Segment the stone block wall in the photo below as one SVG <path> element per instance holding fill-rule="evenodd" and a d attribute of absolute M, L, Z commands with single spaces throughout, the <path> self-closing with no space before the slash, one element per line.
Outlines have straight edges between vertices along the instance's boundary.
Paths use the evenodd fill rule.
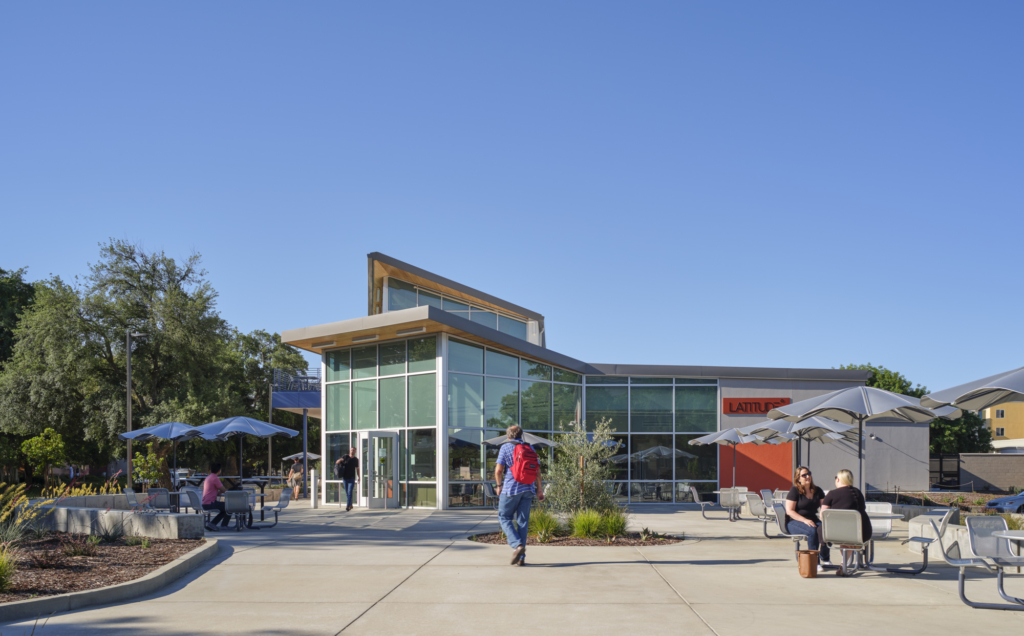
<path fill-rule="evenodd" d="M 960 454 L 959 468 L 961 489 L 979 491 L 1010 491 L 1015 487 L 1024 488 L 1024 454 L 969 453 L 971 454 Z"/>

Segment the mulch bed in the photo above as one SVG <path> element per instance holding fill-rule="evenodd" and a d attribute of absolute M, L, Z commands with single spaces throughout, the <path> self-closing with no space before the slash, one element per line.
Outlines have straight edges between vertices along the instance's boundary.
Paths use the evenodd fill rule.
<path fill-rule="evenodd" d="M 128 546 L 123 538 L 111 544 L 99 543 L 93 556 L 66 556 L 62 554 L 62 540 L 74 539 L 84 541 L 85 535 L 51 535 L 45 539 L 21 542 L 18 547 L 20 564 L 9 589 L 0 593 L 0 603 L 17 601 L 105 587 L 137 579 L 199 547 L 205 540 L 182 540 L 150 539 L 151 545 L 147 549 L 140 545 Z M 39 568 L 37 562 L 50 556 L 49 567 Z"/>
<path fill-rule="evenodd" d="M 535 536 L 528 537 L 527 545 L 550 546 L 561 546 L 625 547 L 638 546 L 650 546 L 667 545 L 681 542 L 683 539 L 668 537 L 653 538 L 646 540 L 640 540 L 640 533 L 628 533 L 625 535 L 616 537 L 610 542 L 604 539 L 589 539 L 566 536 L 554 537 L 546 543 L 540 543 Z M 499 532 L 475 535 L 470 539 L 481 543 L 506 545 L 506 541 Z"/>

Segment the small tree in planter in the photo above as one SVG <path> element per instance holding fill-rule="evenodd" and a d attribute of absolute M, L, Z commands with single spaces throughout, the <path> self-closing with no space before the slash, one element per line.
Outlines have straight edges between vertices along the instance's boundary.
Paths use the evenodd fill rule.
<path fill-rule="evenodd" d="M 149 483 L 157 481 L 163 475 L 163 471 L 161 467 L 161 460 L 154 450 L 152 441 L 147 446 L 147 455 L 137 453 L 133 462 L 133 469 L 135 480 L 141 482 L 143 485 L 144 492 L 148 491 Z"/>
<path fill-rule="evenodd" d="M 21 448 L 31 464 L 42 471 L 44 475 L 44 488 L 49 488 L 52 466 L 63 466 L 66 462 L 66 455 L 65 446 L 61 435 L 50 428 L 46 428 L 43 433 L 24 442 Z"/>
<path fill-rule="evenodd" d="M 588 432 L 584 422 L 573 422 L 567 426 L 560 424 L 559 429 L 564 433 L 556 436 L 559 446 L 555 449 L 554 460 L 546 477 L 545 494 L 545 503 L 558 512 L 569 514 L 586 509 L 605 511 L 613 509 L 616 505 L 606 483 L 614 478 L 614 472 L 609 460 L 618 453 L 621 445 L 612 438 L 609 420 L 603 419 L 597 423 L 593 432 Z"/>

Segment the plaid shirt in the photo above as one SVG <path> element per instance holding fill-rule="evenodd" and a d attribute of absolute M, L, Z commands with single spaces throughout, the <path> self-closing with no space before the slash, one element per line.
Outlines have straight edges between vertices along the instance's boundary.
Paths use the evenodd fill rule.
<path fill-rule="evenodd" d="M 504 468 L 502 488 L 501 495 L 513 496 L 525 492 L 531 492 L 536 494 L 536 484 L 521 484 L 515 480 L 511 472 L 511 468 L 514 462 L 514 448 L 516 444 L 522 442 L 507 442 L 501 446 L 497 460 L 497 464 Z"/>

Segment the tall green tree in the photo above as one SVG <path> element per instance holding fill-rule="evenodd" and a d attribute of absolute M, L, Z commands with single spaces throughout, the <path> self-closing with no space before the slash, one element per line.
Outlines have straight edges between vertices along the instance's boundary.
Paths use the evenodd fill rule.
<path fill-rule="evenodd" d="M 912 382 L 900 373 L 881 366 L 874 365 L 870 363 L 856 365 L 852 364 L 839 366 L 840 369 L 853 370 L 865 370 L 873 372 L 866 385 L 870 387 L 874 387 L 896 393 L 919 398 L 928 393 L 927 387 L 919 384 L 915 386 Z"/>
<path fill-rule="evenodd" d="M 15 271 L 6 271 L 0 268 L 0 369 L 11 355 L 14 343 L 14 332 L 21 314 L 32 301 L 35 294 L 35 287 L 24 280 L 26 270 L 23 268 Z"/>
<path fill-rule="evenodd" d="M 166 421 L 179 421 L 198 426 L 231 415 L 265 416 L 269 371 L 276 363 L 306 368 L 297 350 L 281 344 L 279 336 L 260 331 L 242 336 L 219 315 L 216 306 L 217 294 L 206 278 L 198 253 L 179 263 L 162 252 L 150 252 L 121 240 L 101 245 L 100 258 L 83 280 L 70 285 L 56 277 L 36 284 L 34 301 L 26 307 L 16 328 L 13 355 L 0 373 L 0 432 L 33 436 L 51 427 L 68 441 L 69 461 L 79 464 L 104 463 L 110 456 L 124 456 L 125 447 L 116 437 L 126 429 L 126 331 L 148 334 L 133 341 L 132 358 L 133 377 L 131 392 L 134 429 Z M 219 442 L 189 442 L 180 447 L 197 459 L 222 458 L 230 452 Z M 169 443 L 160 447 L 161 456 L 169 450 Z"/>

